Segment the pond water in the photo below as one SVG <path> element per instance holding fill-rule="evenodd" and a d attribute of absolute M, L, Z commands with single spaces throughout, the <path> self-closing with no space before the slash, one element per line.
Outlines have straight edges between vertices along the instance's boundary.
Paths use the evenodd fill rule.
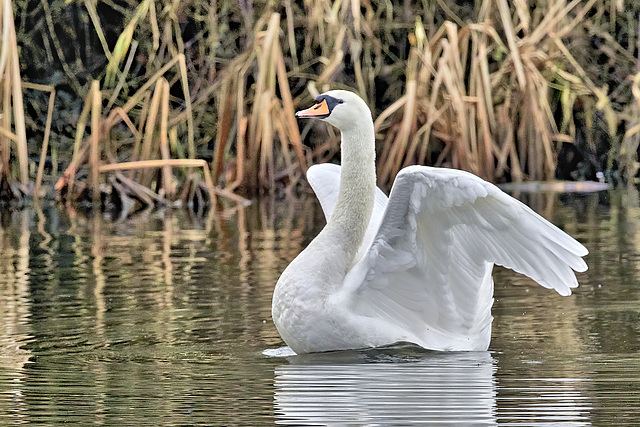
<path fill-rule="evenodd" d="M 640 425 L 640 202 L 634 188 L 586 194 L 522 194 L 524 201 L 589 247 L 589 272 L 578 275 L 581 286 L 569 297 L 562 297 L 510 271 L 496 268 L 493 340 L 489 352 L 437 353 L 406 346 L 373 350 L 294 356 L 276 352 L 283 344 L 270 318 L 271 293 L 280 272 L 324 225 L 323 215 L 313 197 L 282 201 L 264 200 L 247 207 L 228 206 L 199 219 L 184 211 L 144 212 L 125 220 L 113 220 L 47 205 L 0 214 L 0 425 L 27 423 L 54 425 L 59 423 L 123 425 L 367 425 L 424 423 L 478 425 L 509 424 L 572 425 Z M 275 356 L 263 355 L 269 349 Z"/>

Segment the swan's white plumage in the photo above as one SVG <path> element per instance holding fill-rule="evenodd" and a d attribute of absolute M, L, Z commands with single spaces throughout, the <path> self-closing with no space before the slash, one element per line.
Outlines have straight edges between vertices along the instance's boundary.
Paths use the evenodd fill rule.
<path fill-rule="evenodd" d="M 403 169 L 397 176 L 388 200 L 379 188 L 358 197 L 374 199 L 367 228 L 360 238 L 355 256 L 341 246 L 349 227 L 336 233 L 334 224 L 350 213 L 345 207 L 361 211 L 360 200 L 350 200 L 337 207 L 341 187 L 341 166 L 325 164 L 312 166 L 306 175 L 323 208 L 328 224 L 320 235 L 294 260 L 281 277 L 274 292 L 273 313 L 276 326 L 287 343 L 297 352 L 321 351 L 378 346 L 406 340 L 433 350 L 487 350 L 491 334 L 493 291 L 492 269 L 494 264 L 501 265 L 526 275 L 563 295 L 569 295 L 578 284 L 573 271 L 585 271 L 588 267 L 582 258 L 588 253 L 585 247 L 523 204 L 489 183 L 469 173 L 450 169 L 414 166 Z M 345 143 L 359 144 L 362 135 L 353 136 L 350 129 L 341 129 L 343 134 L 343 165 L 352 158 L 345 158 Z M 355 161 L 346 165 L 354 177 L 353 168 L 362 167 L 362 175 L 370 174 L 363 159 L 361 165 Z M 348 100 L 347 105 L 361 107 L 347 92 L 331 91 Z M 342 108 L 338 119 L 348 124 L 348 110 Z M 354 187 L 350 177 L 343 185 Z"/>

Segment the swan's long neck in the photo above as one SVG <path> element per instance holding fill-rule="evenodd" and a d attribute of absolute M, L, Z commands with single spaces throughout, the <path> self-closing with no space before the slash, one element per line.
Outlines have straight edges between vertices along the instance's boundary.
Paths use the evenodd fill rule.
<path fill-rule="evenodd" d="M 326 228 L 329 233 L 334 236 L 333 240 L 344 253 L 345 259 L 350 263 L 355 257 L 364 237 L 372 212 L 374 203 L 376 182 L 375 163 L 375 138 L 373 122 L 370 116 L 360 118 L 355 125 L 341 132 L 341 155 L 342 161 L 340 187 L 336 205 Z"/>

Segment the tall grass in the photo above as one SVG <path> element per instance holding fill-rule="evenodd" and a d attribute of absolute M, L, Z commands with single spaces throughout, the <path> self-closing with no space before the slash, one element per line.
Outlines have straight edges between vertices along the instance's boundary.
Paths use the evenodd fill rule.
<path fill-rule="evenodd" d="M 640 71 L 633 77 L 632 92 L 635 102 L 630 105 L 626 113 L 628 116 L 627 120 L 631 123 L 636 123 L 625 132 L 622 146 L 620 152 L 620 160 L 629 176 L 637 176 L 640 169 L 640 164 L 638 160 L 638 154 L 640 146 Z"/>
<path fill-rule="evenodd" d="M 6 179 L 10 172 L 11 144 L 15 142 L 19 167 L 19 181 L 25 186 L 28 182 L 27 143 L 22 90 L 16 35 L 10 0 L 2 0 L 2 7 L 0 11 L 0 20 L 2 24 L 2 38 L 0 58 L 0 88 L 2 107 L 2 126 L 0 126 L 0 179 Z"/>
<path fill-rule="evenodd" d="M 214 199 L 217 193 L 239 200 L 238 194 L 294 187 L 311 163 L 334 160 L 337 139 L 334 131 L 303 128 L 306 148 L 293 112 L 308 105 L 315 94 L 331 88 L 346 88 L 358 92 L 373 109 L 378 140 L 379 183 L 387 189 L 401 166 L 418 163 L 467 169 L 491 181 L 553 178 L 560 144 L 574 142 L 577 125 L 572 114 L 578 104 L 585 107 L 588 127 L 599 120 L 607 133 L 609 165 L 617 164 L 629 180 L 637 175 L 638 107 L 637 55 L 638 27 L 632 17 L 640 8 L 635 2 L 624 12 L 615 0 L 529 1 L 484 0 L 471 8 L 451 1 L 370 3 L 354 0 L 339 2 L 324 0 L 270 4 L 189 1 L 165 3 L 145 0 L 129 10 L 87 0 L 70 6 L 62 0 L 51 0 L 27 16 L 22 8 L 31 2 L 16 0 L 23 51 L 38 55 L 60 70 L 72 91 L 84 100 L 75 128 L 74 145 L 55 149 L 72 153 L 56 187 L 62 199 L 132 198 L 143 204 Z M 104 62 L 84 82 L 74 70 L 82 57 L 65 43 L 51 8 L 87 16 L 82 28 L 69 27 L 67 33 L 89 32 L 88 48 Z M 3 19 L 2 64 L 4 112 L 12 99 L 17 112 L 21 78 L 8 71 L 18 66 L 14 22 Z M 3 114 L 0 145 L 3 162 L 9 165 L 8 142 L 21 140 L 18 124 Z M 30 179 L 25 137 L 18 159 L 20 179 L 24 184 Z M 104 18 L 105 8 L 122 18 L 118 25 Z M 41 48 L 30 43 L 36 30 L 46 44 Z M 617 65 L 608 78 L 601 68 L 608 63 Z M 41 155 L 41 168 L 47 152 L 31 145 L 30 151 Z M 3 0 L 3 13 L 9 18 L 10 1 Z M 41 19 L 42 26 L 33 26 L 31 20 Z M 596 152 L 593 140 L 585 148 Z"/>
<path fill-rule="evenodd" d="M 490 181 L 509 179 L 519 181 L 525 179 L 541 180 L 554 178 L 556 142 L 571 140 L 571 136 L 559 131 L 553 111 L 551 86 L 561 87 L 563 91 L 607 99 L 607 94 L 593 84 L 567 50 L 558 34 L 569 32 L 594 4 L 593 0 L 581 5 L 577 0 L 567 5 L 557 1 L 545 16 L 535 20 L 524 3 L 515 3 L 516 12 L 513 16 L 505 0 L 484 2 L 478 22 L 460 27 L 452 22 L 446 22 L 429 39 L 419 18 L 416 22 L 408 60 L 404 94 L 398 101 L 382 112 L 376 123 L 376 128 L 385 133 L 379 177 L 380 184 L 388 185 L 401 167 L 413 163 L 443 165 L 468 170 Z M 491 18 L 493 9 L 498 10 L 502 27 L 495 27 Z M 613 112 L 606 101 L 601 108 L 608 114 Z M 523 34 L 518 37 L 516 29 Z"/>

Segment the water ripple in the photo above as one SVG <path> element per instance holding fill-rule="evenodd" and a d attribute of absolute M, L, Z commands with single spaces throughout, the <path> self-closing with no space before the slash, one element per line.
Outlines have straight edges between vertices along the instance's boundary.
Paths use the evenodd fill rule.
<path fill-rule="evenodd" d="M 289 357 L 289 363 L 275 368 L 275 402 L 277 423 L 285 425 L 317 425 L 338 424 L 377 425 L 383 423 L 402 425 L 428 422 L 445 423 L 463 423 L 467 425 L 493 425 L 496 419 L 495 361 L 488 352 L 469 353 L 423 354 L 419 356 L 363 357 L 359 352 L 341 352 L 322 355 Z"/>

